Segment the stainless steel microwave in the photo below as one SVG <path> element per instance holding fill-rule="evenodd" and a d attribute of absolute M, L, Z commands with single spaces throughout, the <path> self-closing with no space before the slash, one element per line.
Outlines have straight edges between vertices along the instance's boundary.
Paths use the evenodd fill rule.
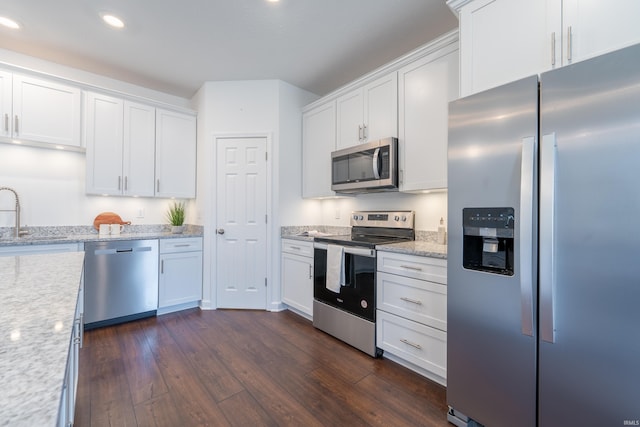
<path fill-rule="evenodd" d="M 397 153 L 398 145 L 397 138 L 390 137 L 332 152 L 331 156 L 332 174 L 331 190 L 340 193 L 360 193 L 398 190 L 398 157 Z"/>

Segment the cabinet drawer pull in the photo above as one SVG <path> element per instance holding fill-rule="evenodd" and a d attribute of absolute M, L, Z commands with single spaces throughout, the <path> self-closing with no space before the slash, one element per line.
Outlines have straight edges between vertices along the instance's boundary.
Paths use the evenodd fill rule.
<path fill-rule="evenodd" d="M 419 344 L 413 343 L 405 339 L 400 339 L 401 342 L 415 348 L 419 350 L 423 349 L 422 348 Z"/>
<path fill-rule="evenodd" d="M 84 342 L 84 313 L 81 313 L 80 316 L 80 320 L 79 325 L 80 329 L 79 334 L 80 332 L 80 348 L 83 348 Z"/>
<path fill-rule="evenodd" d="M 187 244 L 177 244 L 173 246 L 177 248 L 180 247 L 188 247 L 191 245 Z"/>
<path fill-rule="evenodd" d="M 555 58 L 556 54 L 555 43 L 555 32 L 552 32 L 551 35 L 551 65 L 554 66 L 555 66 L 556 61 Z"/>
<path fill-rule="evenodd" d="M 313 266 L 309 265 L 309 279 L 312 279 L 313 278 L 313 274 L 312 267 Z"/>
<path fill-rule="evenodd" d="M 418 305 L 422 305 L 422 302 L 418 300 L 411 299 L 406 297 L 401 297 L 400 299 L 406 302 L 407 302 Z"/>
<path fill-rule="evenodd" d="M 572 27 L 568 25 L 567 34 L 567 60 L 570 61 L 572 60 Z"/>
<path fill-rule="evenodd" d="M 297 246 L 288 246 L 292 249 L 297 250 L 301 250 L 301 247 Z"/>
<path fill-rule="evenodd" d="M 402 268 L 411 270 L 416 271 L 422 271 L 422 268 L 412 266 L 404 265 L 399 266 Z"/>

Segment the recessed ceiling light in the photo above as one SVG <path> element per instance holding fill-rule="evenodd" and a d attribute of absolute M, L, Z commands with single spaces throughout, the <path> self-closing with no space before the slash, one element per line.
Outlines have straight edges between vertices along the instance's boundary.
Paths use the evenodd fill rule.
<path fill-rule="evenodd" d="M 279 2 L 279 0 L 268 0 L 266 1 L 274 3 Z"/>
<path fill-rule="evenodd" d="M 0 16 L 0 25 L 13 29 L 20 29 L 20 25 L 15 21 L 9 18 L 2 16 Z"/>
<path fill-rule="evenodd" d="M 124 22 L 119 18 L 113 15 L 109 14 L 104 14 L 103 16 L 102 14 L 102 19 L 109 25 L 115 28 L 123 28 L 124 26 Z"/>

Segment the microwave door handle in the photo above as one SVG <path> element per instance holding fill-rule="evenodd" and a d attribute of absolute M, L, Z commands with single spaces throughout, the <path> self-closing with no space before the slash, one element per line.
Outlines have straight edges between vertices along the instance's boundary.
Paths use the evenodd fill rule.
<path fill-rule="evenodd" d="M 373 159 L 373 168 L 374 178 L 378 180 L 380 179 L 379 160 L 379 158 L 380 148 L 376 148 L 374 152 Z"/>

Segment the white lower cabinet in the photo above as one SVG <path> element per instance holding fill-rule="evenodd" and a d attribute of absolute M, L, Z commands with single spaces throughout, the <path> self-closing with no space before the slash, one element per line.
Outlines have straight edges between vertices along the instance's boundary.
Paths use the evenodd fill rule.
<path fill-rule="evenodd" d="M 285 239 L 282 240 L 282 257 L 281 261 L 282 279 L 282 301 L 295 311 L 311 319 L 313 315 L 313 268 L 314 264 L 313 255 L 313 243 L 304 241 Z"/>
<path fill-rule="evenodd" d="M 57 424 L 60 427 L 72 426 L 74 422 L 78 380 L 79 376 L 79 351 L 83 344 L 83 335 L 84 289 L 84 278 L 82 276 L 77 300 L 72 333 L 63 385 Z"/>
<path fill-rule="evenodd" d="M 378 251 L 376 332 L 377 338 L 377 346 L 385 351 L 385 357 L 390 358 L 439 383 L 446 385 L 446 329 L 447 290 L 446 285 L 446 260 L 390 252 Z"/>
<path fill-rule="evenodd" d="M 197 306 L 202 297 L 202 237 L 190 238 L 160 239 L 160 248 L 159 300 L 158 314 L 163 314 Z"/>

